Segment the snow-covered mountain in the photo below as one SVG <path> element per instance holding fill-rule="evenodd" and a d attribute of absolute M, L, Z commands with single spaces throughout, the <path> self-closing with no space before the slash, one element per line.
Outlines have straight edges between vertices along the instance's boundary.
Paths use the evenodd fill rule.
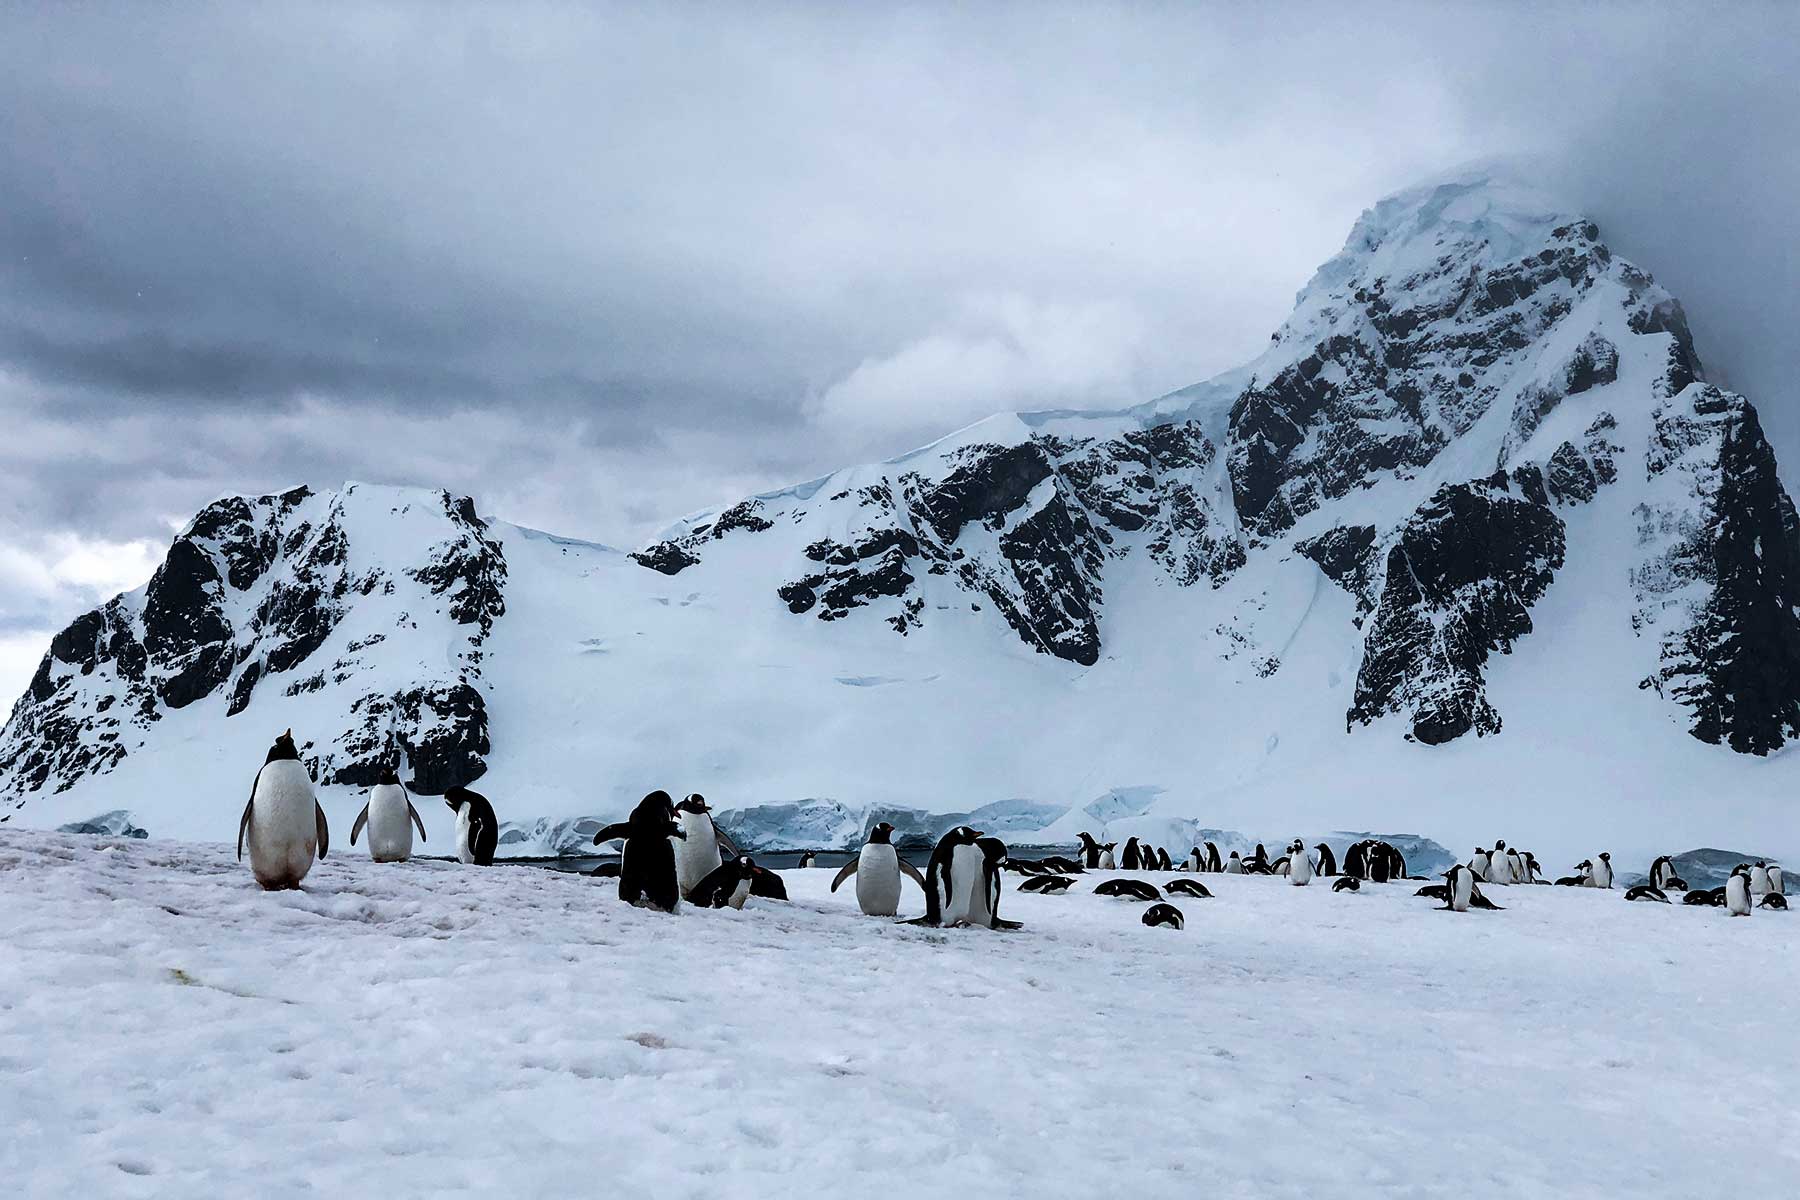
<path fill-rule="evenodd" d="M 80 618 L 58 636 L 0 738 L 0 807 L 45 826 L 122 810 L 153 833 L 224 838 L 271 736 L 291 725 L 345 814 L 385 753 L 404 753 L 419 792 L 477 781 L 531 843 L 623 811 L 650 786 L 708 793 L 720 807 L 792 812 L 798 831 L 880 811 L 971 812 L 1004 801 L 1050 837 L 1120 821 L 1173 819 L 1271 837 L 1336 828 L 1412 828 L 1456 846 L 1503 836 L 1544 851 L 1740 842 L 1800 849 L 1791 740 L 1800 734 L 1800 526 L 1750 401 L 1707 383 L 1680 305 L 1643 271 L 1612 254 L 1594 224 L 1501 177 L 1480 171 L 1380 201 L 1307 285 L 1263 355 L 1243 368 L 1127 411 L 1006 413 L 906 455 L 686 518 L 632 555 L 481 518 L 463 496 L 362 485 L 220 501 L 197 516 L 149 584 Z"/>

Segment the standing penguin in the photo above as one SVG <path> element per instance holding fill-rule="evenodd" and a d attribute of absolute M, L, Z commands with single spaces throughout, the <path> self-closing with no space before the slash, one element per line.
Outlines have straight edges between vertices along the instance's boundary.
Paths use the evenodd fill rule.
<path fill-rule="evenodd" d="M 1247 865 L 1247 870 L 1260 874 L 1266 874 L 1270 872 L 1270 865 L 1267 852 L 1263 844 L 1259 842 L 1255 845 L 1253 860 Z"/>
<path fill-rule="evenodd" d="M 1104 848 L 1093 837 L 1090 833 L 1083 831 L 1078 834 L 1081 846 L 1081 858 L 1084 866 L 1091 869 L 1098 869 L 1101 864 L 1101 858 Z"/>
<path fill-rule="evenodd" d="M 1172 860 L 1166 848 L 1158 848 L 1156 852 L 1157 861 L 1156 864 L 1156 869 L 1163 871 L 1172 871 L 1174 868 Z"/>
<path fill-rule="evenodd" d="M 1511 863 L 1505 841 L 1501 839 L 1496 841 L 1493 849 L 1488 856 L 1488 868 L 1485 881 L 1494 886 L 1507 886 L 1513 882 Z"/>
<path fill-rule="evenodd" d="M 1145 868 L 1144 853 L 1140 848 L 1139 841 L 1136 837 L 1131 837 L 1126 842 L 1120 858 L 1120 867 L 1125 870 L 1137 870 Z"/>
<path fill-rule="evenodd" d="M 310 869 L 315 855 L 324 860 L 328 849 L 328 829 L 325 815 L 314 797 L 311 782 L 289 729 L 276 739 L 254 781 L 240 824 L 236 849 L 241 862 L 247 833 L 254 878 L 266 890 L 296 889 Z"/>
<path fill-rule="evenodd" d="M 1458 912 L 1466 912 L 1470 908 L 1475 892 L 1475 873 L 1472 868 L 1458 863 L 1445 873 L 1447 898 L 1445 907 Z"/>
<path fill-rule="evenodd" d="M 1313 878 L 1313 868 L 1302 840 L 1296 839 L 1289 848 L 1288 856 L 1290 867 L 1289 882 L 1295 886 L 1306 886 Z"/>
<path fill-rule="evenodd" d="M 1327 843 L 1321 842 L 1315 848 L 1319 853 L 1317 873 L 1323 876 L 1331 877 L 1338 875 L 1338 867 L 1335 857 Z"/>
<path fill-rule="evenodd" d="M 1780 865 L 1771 863 L 1767 869 L 1770 894 L 1784 894 L 1784 877 Z"/>
<path fill-rule="evenodd" d="M 1238 852 L 1234 850 L 1230 853 L 1229 858 L 1223 868 L 1223 873 L 1244 874 L 1245 868 Z"/>
<path fill-rule="evenodd" d="M 1650 869 L 1648 881 L 1650 885 L 1660 890 L 1666 891 L 1669 886 L 1669 881 L 1677 876 L 1672 864 L 1672 858 L 1668 855 L 1662 855 L 1655 859 Z"/>
<path fill-rule="evenodd" d="M 428 840 L 421 818 L 411 804 L 409 795 L 393 767 L 383 765 L 378 783 L 371 789 L 369 798 L 353 825 L 350 842 L 353 848 L 364 825 L 368 825 L 370 858 L 377 862 L 405 862 L 411 857 L 413 827 L 417 828 L 421 841 Z"/>
<path fill-rule="evenodd" d="M 1192 850 L 1189 856 L 1183 860 L 1182 869 L 1194 873 L 1203 873 L 1206 869 L 1206 856 L 1200 847 L 1196 846 Z"/>
<path fill-rule="evenodd" d="M 808 850 L 801 854 L 798 864 L 799 869 L 810 869 L 816 867 L 817 863 L 817 856 L 814 851 Z"/>
<path fill-rule="evenodd" d="M 1108 870 L 1117 869 L 1114 851 L 1117 843 L 1113 842 L 1104 844 L 1101 848 L 1101 853 L 1099 857 L 1099 869 Z"/>
<path fill-rule="evenodd" d="M 700 908 L 718 908 L 729 907 L 740 911 L 751 894 L 757 866 L 749 856 L 738 856 L 724 863 L 689 890 L 688 897 L 691 903 Z"/>
<path fill-rule="evenodd" d="M 981 854 L 982 860 L 977 885 L 970 895 L 964 920 L 968 925 L 993 929 L 1020 929 L 1020 922 L 1004 920 L 998 916 L 999 901 L 1003 891 L 1001 871 L 1008 858 L 1008 848 L 999 839 L 985 836 L 977 839 L 975 847 Z"/>
<path fill-rule="evenodd" d="M 1598 888 L 1611 889 L 1613 885 L 1613 871 L 1609 852 L 1603 852 L 1598 856 L 1598 860 L 1592 864 L 1592 872 L 1589 878 L 1589 886 Z"/>
<path fill-rule="evenodd" d="M 945 833 L 934 848 L 926 873 L 926 889 L 927 911 L 923 917 L 915 919 L 914 923 L 938 926 L 957 920 L 958 902 L 966 888 L 970 886 L 965 880 L 969 872 L 978 872 L 982 854 L 974 844 L 983 835 L 969 826 L 958 826 Z"/>
<path fill-rule="evenodd" d="M 1208 864 L 1206 869 L 1210 873 L 1221 873 L 1225 869 L 1218 848 L 1214 842 L 1208 841 L 1204 843 L 1208 853 Z"/>
<path fill-rule="evenodd" d="M 1488 878 L 1491 864 L 1488 852 L 1480 847 L 1476 847 L 1468 866 L 1477 880 L 1484 881 Z"/>
<path fill-rule="evenodd" d="M 1748 866 L 1740 863 L 1732 872 L 1725 886 L 1725 905 L 1732 916 L 1751 916 L 1752 908 L 1750 894 L 1750 878 Z"/>
<path fill-rule="evenodd" d="M 452 787 L 444 793 L 445 804 L 457 814 L 457 856 L 462 863 L 485 866 L 493 864 L 499 834 L 497 817 L 490 803 L 480 794 L 463 787 Z"/>
<path fill-rule="evenodd" d="M 619 894 L 621 899 L 640 907 L 651 907 L 667 912 L 675 911 L 681 898 L 672 839 L 683 839 L 687 836 L 676 821 L 673 802 L 668 793 L 658 790 L 648 794 L 634 809 L 627 821 L 607 826 L 595 834 L 594 844 L 623 839 Z"/>
<path fill-rule="evenodd" d="M 900 858 L 890 840 L 895 828 L 885 820 L 872 828 L 859 854 L 844 866 L 833 879 L 830 891 L 835 892 L 842 883 L 852 875 L 856 876 L 856 893 L 859 907 L 865 915 L 891 917 L 896 915 L 901 891 L 901 875 L 907 875 L 929 894 L 930 888 L 926 880 L 911 864 Z"/>
<path fill-rule="evenodd" d="M 674 807 L 681 832 L 680 844 L 674 847 L 678 883 L 683 897 L 687 898 L 694 887 L 722 864 L 721 836 L 714 826 L 710 808 L 703 796 L 695 792 Z"/>
<path fill-rule="evenodd" d="M 1750 874 L 1750 893 L 1753 898 L 1759 898 L 1769 892 L 1770 886 L 1769 874 L 1766 863 L 1760 860 L 1751 867 Z"/>

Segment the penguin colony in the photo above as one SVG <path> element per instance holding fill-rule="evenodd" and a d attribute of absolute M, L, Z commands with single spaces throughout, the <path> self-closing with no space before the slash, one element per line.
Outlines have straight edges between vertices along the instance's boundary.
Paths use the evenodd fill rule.
<path fill-rule="evenodd" d="M 1017 890 L 1050 896 L 1066 894 L 1087 870 L 1270 875 L 1299 888 L 1325 876 L 1334 893 L 1357 894 L 1362 884 L 1414 880 L 1399 849 L 1380 839 L 1363 839 L 1346 848 L 1341 866 L 1329 845 L 1293 839 L 1275 859 L 1260 842 L 1247 860 L 1235 850 L 1226 859 L 1210 840 L 1178 859 L 1138 838 L 1103 843 L 1081 831 L 1078 856 L 1012 861 L 1004 843 L 966 825 L 953 828 L 936 843 L 924 874 L 898 854 L 891 823 L 880 822 L 830 883 L 833 893 L 854 876 L 857 905 L 866 916 L 896 917 L 906 879 L 921 889 L 927 912 L 907 924 L 1016 930 L 1020 923 L 1000 917 L 1002 871 L 1025 875 Z M 711 806 L 698 792 L 678 802 L 661 790 L 647 794 L 627 819 L 596 832 L 593 843 L 622 842 L 620 863 L 603 865 L 591 874 L 617 877 L 619 898 L 635 905 L 673 913 L 684 901 L 698 907 L 742 909 L 752 895 L 787 900 L 783 879 L 741 852 L 713 822 Z M 266 890 L 295 889 L 329 848 L 329 829 L 290 729 L 276 738 L 255 778 L 238 828 L 238 860 L 248 844 L 253 877 Z M 1666 854 L 1653 861 L 1646 880 L 1623 890 L 1626 901 L 1671 904 L 1675 892 L 1685 905 L 1722 906 L 1734 917 L 1787 909 L 1782 867 L 1763 861 L 1737 864 L 1720 889 L 1690 889 Z M 1549 884 L 1535 855 L 1496 839 L 1415 892 L 1449 911 L 1505 911 L 1481 889 Z M 426 841 L 424 824 L 394 766 L 385 764 L 351 830 L 352 847 L 366 830 L 368 851 L 375 863 L 407 862 L 411 857 L 413 831 Z M 1213 894 L 1199 879 L 1179 878 L 1162 887 L 1143 879 L 1109 878 L 1091 889 L 1094 895 L 1148 905 L 1141 917 L 1146 927 L 1182 930 L 1186 917 L 1163 894 L 1210 900 Z M 488 799 L 462 786 L 445 791 L 444 802 L 456 815 L 456 859 L 466 865 L 493 864 L 500 824 Z M 1610 853 L 1602 852 L 1553 882 L 1560 886 L 1613 889 L 1615 876 Z M 816 852 L 803 852 L 801 869 L 816 865 Z"/>

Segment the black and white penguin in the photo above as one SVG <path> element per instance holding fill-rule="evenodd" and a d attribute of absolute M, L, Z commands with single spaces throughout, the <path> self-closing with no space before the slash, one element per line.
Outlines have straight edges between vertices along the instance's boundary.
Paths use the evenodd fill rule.
<path fill-rule="evenodd" d="M 1417 897 L 1421 897 L 1448 902 L 1449 898 L 1449 890 L 1447 884 L 1441 883 L 1437 884 L 1428 884 L 1420 888 L 1413 894 Z"/>
<path fill-rule="evenodd" d="M 1184 928 L 1184 919 L 1180 910 L 1165 902 L 1159 902 L 1148 907 L 1144 912 L 1141 919 L 1143 924 L 1149 927 L 1165 927 L 1179 930 Z"/>
<path fill-rule="evenodd" d="M 1337 861 L 1329 846 L 1325 842 L 1320 842 L 1314 847 L 1319 853 L 1317 874 L 1328 877 L 1335 876 L 1339 874 Z"/>
<path fill-rule="evenodd" d="M 1177 879 L 1167 885 L 1166 891 L 1173 894 L 1180 894 L 1195 898 L 1212 898 L 1212 894 L 1203 883 L 1196 880 L 1186 879 Z"/>
<path fill-rule="evenodd" d="M 1254 854 L 1250 862 L 1246 865 L 1246 869 L 1260 874 L 1270 873 L 1270 864 L 1267 852 L 1263 844 L 1259 842 L 1255 845 Z"/>
<path fill-rule="evenodd" d="M 1781 868 L 1778 864 L 1770 863 L 1767 867 L 1770 892 L 1776 894 L 1784 894 L 1784 876 Z"/>
<path fill-rule="evenodd" d="M 1598 888 L 1611 889 L 1613 885 L 1613 871 L 1609 852 L 1602 852 L 1599 856 L 1597 862 L 1590 863 L 1590 870 L 1588 886 Z"/>
<path fill-rule="evenodd" d="M 1750 881 L 1750 893 L 1753 898 L 1759 898 L 1769 892 L 1769 877 L 1766 863 L 1759 860 L 1751 868 L 1749 877 Z"/>
<path fill-rule="evenodd" d="M 1131 879 L 1112 879 L 1102 883 L 1094 889 L 1094 895 L 1141 901 L 1153 901 L 1161 898 L 1161 893 L 1156 886 L 1146 881 Z"/>
<path fill-rule="evenodd" d="M 300 758 L 290 728 L 275 740 L 255 778 L 238 830 L 237 853 L 241 862 L 247 834 L 253 875 L 265 890 L 296 889 L 311 867 L 314 857 L 325 859 L 328 848 L 328 829 L 325 816 L 314 795 L 310 777 Z"/>
<path fill-rule="evenodd" d="M 1683 899 L 1683 904 L 1691 906 L 1715 906 L 1723 904 L 1723 889 L 1698 889 L 1687 892 Z"/>
<path fill-rule="evenodd" d="M 485 866 L 493 863 L 499 836 L 498 821 L 492 806 L 483 795 L 462 787 L 452 787 L 443 794 L 446 804 L 457 816 L 456 849 L 459 860 L 464 863 Z"/>
<path fill-rule="evenodd" d="M 1049 856 L 1039 861 L 1040 865 L 1053 873 L 1072 875 L 1084 873 L 1086 868 L 1077 860 L 1063 856 Z"/>
<path fill-rule="evenodd" d="M 1096 841 L 1090 833 L 1083 831 L 1077 835 L 1080 842 L 1080 854 L 1083 865 L 1091 869 L 1100 869 L 1104 847 Z"/>
<path fill-rule="evenodd" d="M 1139 841 L 1135 836 L 1127 839 L 1119 859 L 1121 870 L 1138 870 L 1145 869 L 1144 852 L 1140 847 Z"/>
<path fill-rule="evenodd" d="M 619 893 L 620 898 L 633 905 L 675 912 L 681 897 L 672 840 L 686 837 L 676 819 L 672 797 L 659 789 L 645 796 L 626 821 L 607 826 L 596 833 L 593 840 L 596 845 L 615 840 L 623 840 Z"/>
<path fill-rule="evenodd" d="M 1584 860 L 1575 866 L 1576 875 L 1560 877 L 1555 881 L 1557 886 L 1591 886 L 1593 867 L 1592 860 Z"/>
<path fill-rule="evenodd" d="M 1237 851 L 1232 851 L 1223 868 L 1223 873 L 1243 874 L 1246 869 Z"/>
<path fill-rule="evenodd" d="M 1341 892 L 1346 891 L 1355 892 L 1360 890 L 1360 881 L 1350 875 L 1337 878 L 1332 887 L 1333 892 Z"/>
<path fill-rule="evenodd" d="M 1203 873 L 1206 869 L 1206 855 L 1200 847 L 1196 846 L 1192 850 L 1189 856 L 1184 859 L 1182 865 L 1183 870 L 1194 873 Z"/>
<path fill-rule="evenodd" d="M 927 881 L 912 865 L 901 859 L 891 841 L 894 830 L 893 824 L 883 821 L 873 827 L 858 855 L 843 866 L 833 880 L 831 888 L 832 893 L 853 874 L 856 878 L 856 894 L 860 910 L 866 915 L 891 917 L 896 915 L 901 891 L 901 875 L 910 876 L 925 892 L 931 891 Z"/>
<path fill-rule="evenodd" d="M 1290 855 L 1286 854 L 1274 859 L 1270 865 L 1270 873 L 1278 877 L 1286 877 L 1290 875 L 1291 869 Z"/>
<path fill-rule="evenodd" d="M 817 865 L 817 856 L 815 852 L 809 850 L 802 853 L 797 866 L 801 869 L 810 869 Z"/>
<path fill-rule="evenodd" d="M 951 924 L 964 912 L 984 870 L 982 853 L 976 843 L 984 834 L 968 826 L 958 826 L 946 832 L 934 848 L 925 874 L 927 910 L 924 916 L 911 922 L 936 926 Z"/>
<path fill-rule="evenodd" d="M 1313 869 L 1302 840 L 1296 838 L 1289 848 L 1288 856 L 1289 864 L 1289 882 L 1294 886 L 1304 886 L 1310 883 L 1313 876 Z"/>
<path fill-rule="evenodd" d="M 1642 884 L 1631 887 L 1625 892 L 1624 897 L 1627 901 L 1670 903 L 1666 894 L 1659 888 L 1649 884 Z"/>
<path fill-rule="evenodd" d="M 1172 860 L 1166 848 L 1157 848 L 1156 853 L 1157 860 L 1156 869 L 1167 872 L 1174 869 Z"/>
<path fill-rule="evenodd" d="M 1788 902 L 1783 894 L 1771 891 L 1762 897 L 1759 907 L 1785 912 L 1788 908 Z"/>
<path fill-rule="evenodd" d="M 1035 893 L 1043 895 L 1058 895 L 1067 891 L 1074 881 L 1071 877 L 1057 875 L 1035 876 L 1026 880 L 1019 887 L 1018 891 Z"/>
<path fill-rule="evenodd" d="M 383 765 L 378 783 L 371 789 L 369 797 L 353 825 L 350 844 L 354 847 L 363 828 L 368 826 L 370 858 L 377 862 L 405 862 L 411 857 L 412 833 L 415 826 L 422 842 L 428 840 L 422 821 L 410 801 L 410 797 L 393 767 Z"/>
<path fill-rule="evenodd" d="M 723 863 L 689 890 L 687 899 L 698 908 L 719 908 L 728 907 L 740 911 L 751 894 L 752 882 L 757 868 L 750 856 L 739 856 Z"/>
<path fill-rule="evenodd" d="M 1513 881 L 1512 864 L 1504 838 L 1495 842 L 1493 849 L 1489 852 L 1487 873 L 1484 881 L 1493 886 L 1509 886 Z"/>
<path fill-rule="evenodd" d="M 1732 872 L 1726 883 L 1724 891 L 1725 906 L 1731 916 L 1751 916 L 1752 908 L 1750 893 L 1750 877 L 1748 865 L 1739 864 Z"/>
<path fill-rule="evenodd" d="M 1488 851 L 1478 846 L 1472 855 L 1468 865 L 1476 880 L 1484 881 L 1487 879 L 1491 864 Z"/>
<path fill-rule="evenodd" d="M 1654 860 L 1649 871 L 1647 882 L 1652 886 L 1660 890 L 1666 889 L 1668 879 L 1675 878 L 1675 871 L 1672 864 L 1672 857 L 1668 855 L 1661 855 Z"/>
<path fill-rule="evenodd" d="M 1544 884 L 1549 882 L 1542 878 L 1542 868 L 1532 852 L 1526 851 L 1521 855 L 1525 869 L 1524 882 L 1531 884 Z"/>
<path fill-rule="evenodd" d="M 1001 919 L 998 914 L 999 902 L 1003 892 L 1002 869 L 1008 857 L 1007 846 L 997 838 L 982 836 L 977 838 L 974 848 L 981 856 L 979 875 L 975 877 L 975 886 L 968 890 L 966 907 L 959 919 L 952 922 L 989 929 L 1017 929 L 1020 923 Z"/>
<path fill-rule="evenodd" d="M 1373 842 L 1365 850 L 1366 877 L 1370 882 L 1385 883 L 1395 876 L 1393 852 L 1385 843 Z"/>
<path fill-rule="evenodd" d="M 1225 868 L 1218 848 L 1214 842 L 1208 841 L 1204 843 L 1208 853 L 1208 862 L 1207 871 L 1213 873 L 1221 873 Z"/>
<path fill-rule="evenodd" d="M 1469 866 L 1458 864 L 1445 873 L 1446 908 L 1458 912 L 1466 912 L 1472 904 L 1476 885 L 1475 870 Z"/>
<path fill-rule="evenodd" d="M 722 865 L 727 855 L 721 853 L 723 835 L 715 828 L 710 807 L 702 795 L 695 793 L 687 796 L 675 806 L 676 820 L 682 836 L 673 840 L 677 877 L 682 896 L 686 898 L 695 886 Z"/>
<path fill-rule="evenodd" d="M 758 897 L 787 901 L 789 897 L 782 877 L 777 873 L 761 866 L 757 865 L 752 868 L 750 895 Z"/>

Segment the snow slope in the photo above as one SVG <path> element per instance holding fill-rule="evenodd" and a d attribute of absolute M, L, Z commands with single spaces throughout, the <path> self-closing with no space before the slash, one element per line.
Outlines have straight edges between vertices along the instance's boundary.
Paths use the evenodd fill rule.
<path fill-rule="evenodd" d="M 480 517 L 463 497 L 366 486 L 213 505 L 179 541 L 164 575 L 65 630 L 0 737 L 0 821 L 51 828 L 121 811 L 154 837 L 227 837 L 272 736 L 294 727 L 335 827 L 348 828 L 379 756 L 399 753 L 421 793 L 473 782 L 514 826 L 514 848 L 565 848 L 657 786 L 755 816 L 759 845 L 852 844 L 876 812 L 957 813 L 1019 803 L 1005 830 L 1017 842 L 1196 828 L 1229 829 L 1276 846 L 1302 830 L 1405 829 L 1465 852 L 1502 835 L 1559 865 L 1607 848 L 1626 863 L 1685 846 L 1739 845 L 1800 859 L 1800 764 L 1788 740 L 1800 726 L 1800 528 L 1748 401 L 1705 384 L 1679 305 L 1639 269 L 1613 256 L 1591 224 L 1509 181 L 1479 171 L 1382 200 L 1306 287 L 1265 353 L 1240 370 L 1121 413 L 1005 413 L 912 452 L 689 517 L 633 555 Z M 447 809 L 421 804 L 435 847 L 448 841 Z"/>
<path fill-rule="evenodd" d="M 1448 914 L 1392 885 L 1349 896 L 1266 878 L 1208 877 L 1215 900 L 1185 901 L 1186 931 L 1146 930 L 1137 905 L 1091 897 L 1091 877 L 1062 899 L 1007 893 L 1001 911 L 1026 922 L 1021 932 L 926 931 L 862 917 L 822 870 L 786 872 L 793 903 L 664 916 L 619 905 L 610 883 L 543 870 L 331 857 L 298 893 L 262 894 L 221 846 L 0 831 L 0 1174 L 20 1196 L 573 1194 L 595 1191 L 715 1200 L 842 1188 L 869 1195 L 1386 1196 L 1563 1194 L 1779 1195 L 1800 1170 L 1792 1073 L 1800 1038 L 1783 1005 L 1752 1002 L 1745 980 L 1785 997 L 1800 989 L 1799 917 L 1626 904 L 1615 891 L 1507 888 L 1504 913 Z"/>

